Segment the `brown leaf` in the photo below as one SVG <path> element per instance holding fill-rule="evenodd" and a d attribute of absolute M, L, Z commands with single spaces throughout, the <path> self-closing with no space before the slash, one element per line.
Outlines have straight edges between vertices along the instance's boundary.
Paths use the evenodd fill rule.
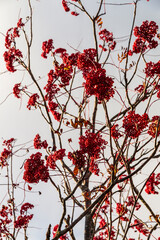
<path fill-rule="evenodd" d="M 71 123 L 72 127 L 77 128 L 78 127 L 78 123 L 75 121 L 74 123 L 72 119 L 71 118 Z"/>
<path fill-rule="evenodd" d="M 76 167 L 75 165 L 75 167 L 73 171 L 74 175 L 77 176 L 79 170 L 77 165 Z"/>

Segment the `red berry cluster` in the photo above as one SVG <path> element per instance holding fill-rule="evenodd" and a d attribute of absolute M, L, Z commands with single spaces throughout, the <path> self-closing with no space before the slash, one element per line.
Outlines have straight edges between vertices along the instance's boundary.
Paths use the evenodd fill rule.
<path fill-rule="evenodd" d="M 37 134 L 34 139 L 34 147 L 35 149 L 39 149 L 44 148 L 45 150 L 48 146 L 48 144 L 46 140 L 45 139 L 42 143 L 41 138 L 39 134 Z"/>
<path fill-rule="evenodd" d="M 12 145 L 15 140 L 16 139 L 12 138 L 8 140 L 4 140 L 3 142 L 4 143 L 2 144 L 8 148 L 4 148 L 0 155 L 0 166 L 3 167 L 8 165 L 6 164 L 8 164 L 6 160 L 12 155 L 12 147 L 13 147 Z"/>
<path fill-rule="evenodd" d="M 100 39 L 104 41 L 104 42 L 108 44 L 108 46 L 111 50 L 115 50 L 114 49 L 116 45 L 116 43 L 113 38 L 113 33 L 110 32 L 106 29 L 104 29 L 99 32 Z M 101 46 L 103 45 L 98 46 L 101 48 L 103 48 L 104 51 L 108 50 L 107 49 L 103 47 Z"/>
<path fill-rule="evenodd" d="M 137 219 L 135 219 L 134 222 L 135 223 L 131 226 L 134 227 L 141 233 L 146 236 L 149 234 L 149 231 L 145 228 L 143 223 Z"/>
<path fill-rule="evenodd" d="M 27 214 L 27 210 L 30 209 L 31 209 L 35 206 L 29 203 L 24 203 L 21 207 L 20 214 L 22 215 Z"/>
<path fill-rule="evenodd" d="M 99 173 L 98 162 L 97 164 L 96 159 L 100 158 L 100 155 L 101 151 L 105 149 L 105 145 L 108 143 L 103 139 L 102 138 L 100 134 L 98 134 L 92 133 L 88 131 L 86 131 L 85 134 L 85 136 L 81 136 L 79 139 L 80 151 L 80 153 L 84 155 L 87 154 L 90 158 L 90 164 L 89 168 L 90 172 L 95 173 L 93 174 L 98 175 Z M 81 158 L 83 161 L 84 163 L 84 158 Z"/>
<path fill-rule="evenodd" d="M 128 221 L 129 219 L 125 216 L 124 216 L 128 211 L 128 210 L 125 206 L 120 203 L 117 203 L 116 206 L 116 211 L 119 216 L 120 214 L 120 220 L 124 221 Z"/>
<path fill-rule="evenodd" d="M 95 71 L 94 69 L 86 74 L 85 75 L 84 77 L 86 81 L 84 84 L 86 92 L 87 95 L 92 96 L 90 95 L 95 95 L 98 99 L 99 100 L 101 101 L 105 99 L 106 99 L 108 102 L 110 98 L 114 96 L 114 89 L 112 88 L 113 84 L 113 80 L 111 77 L 107 77 L 106 74 L 106 70 L 101 68 L 99 68 Z"/>
<path fill-rule="evenodd" d="M 156 192 L 155 190 L 155 186 L 158 186 L 160 183 L 159 179 L 160 181 L 160 173 L 155 176 L 155 173 L 151 173 L 153 174 L 151 175 L 146 183 L 145 193 L 146 192 L 148 194 L 158 194 L 157 190 Z"/>
<path fill-rule="evenodd" d="M 21 84 L 19 82 L 17 85 L 16 83 L 13 89 L 13 93 L 16 98 L 20 98 L 20 94 L 21 90 L 20 88 Z"/>
<path fill-rule="evenodd" d="M 152 62 L 146 63 L 145 74 L 146 72 L 146 77 L 154 77 L 155 74 L 160 74 L 160 61 L 156 62 L 158 63 L 154 63 Z"/>
<path fill-rule="evenodd" d="M 24 22 L 23 24 L 22 19 L 21 17 L 17 23 L 17 27 L 20 28 L 24 26 Z"/>
<path fill-rule="evenodd" d="M 144 42 L 141 38 L 137 38 L 134 43 L 133 46 L 133 51 L 130 50 L 128 54 L 128 55 L 132 55 L 134 53 L 139 54 L 137 53 L 143 52 L 141 53 L 146 52 L 144 51 L 148 48 L 147 47 Z"/>
<path fill-rule="evenodd" d="M 78 56 L 77 61 L 77 65 L 78 69 L 79 69 L 83 72 L 83 76 L 87 75 L 86 74 L 94 69 L 95 71 L 98 67 L 99 69 L 101 65 L 98 63 L 96 61 L 97 52 L 96 49 L 90 48 L 88 49 L 86 49 L 82 52 L 84 53 L 79 53 Z"/>
<path fill-rule="evenodd" d="M 21 83 L 18 83 L 14 85 L 13 89 L 13 93 L 16 98 L 20 98 L 21 96 L 21 92 L 25 90 L 26 89 L 28 88 L 26 86 L 21 88 L 20 89 Z"/>
<path fill-rule="evenodd" d="M 118 131 L 117 127 L 118 129 L 118 124 L 116 124 L 112 126 L 111 129 L 111 134 L 112 138 L 117 139 L 121 137 L 123 135 Z"/>
<path fill-rule="evenodd" d="M 99 172 L 100 172 L 98 165 L 98 164 L 93 157 L 91 157 L 89 169 L 89 171 L 93 173 L 98 176 L 99 176 Z"/>
<path fill-rule="evenodd" d="M 87 131 L 85 132 L 85 136 L 80 136 L 79 141 L 80 149 L 83 155 L 84 154 L 88 154 L 89 157 L 93 157 L 94 159 L 98 159 L 100 156 L 101 151 L 105 149 L 105 146 L 107 143 L 102 137 L 98 132 L 98 134 Z"/>
<path fill-rule="evenodd" d="M 39 96 L 36 92 L 35 94 L 31 95 L 28 101 L 27 107 L 30 111 L 31 110 L 31 106 L 32 106 L 36 107 L 36 103 L 39 98 Z"/>
<path fill-rule="evenodd" d="M 135 201 L 133 196 L 128 196 L 128 201 L 126 201 L 126 205 L 129 206 L 133 206 L 135 205 L 135 206 L 135 210 L 139 210 L 141 206 L 137 201 L 136 204 L 136 206 L 135 204 Z"/>
<path fill-rule="evenodd" d="M 59 85 L 60 88 L 69 85 L 70 80 L 72 79 L 73 67 L 75 66 L 82 71 L 83 76 L 85 80 L 84 86 L 86 91 L 86 94 L 90 96 L 95 95 L 100 100 L 106 99 L 108 101 L 114 94 L 113 84 L 113 80 L 111 77 L 107 77 L 106 74 L 106 70 L 102 68 L 101 69 L 101 64 L 97 63 L 96 60 L 97 53 L 95 49 L 86 49 L 81 53 L 73 53 L 69 56 L 65 49 L 61 48 L 59 48 L 54 51 L 54 55 L 59 54 L 60 54 L 60 59 L 61 57 L 63 64 L 59 64 L 56 60 L 54 63 L 54 71 L 52 70 L 49 72 L 48 77 L 48 82 L 46 86 L 45 85 L 45 89 L 47 93 L 45 97 L 46 99 L 51 101 L 58 92 L 60 90 L 55 83 L 57 80 L 60 82 Z"/>
<path fill-rule="evenodd" d="M 56 167 L 55 161 L 56 162 L 58 160 L 63 160 L 63 159 L 65 155 L 65 149 L 60 149 L 54 152 L 54 153 L 49 155 L 47 158 L 47 163 L 46 161 L 47 166 L 51 167 L 50 168 L 54 170 Z"/>
<path fill-rule="evenodd" d="M 56 235 L 58 230 L 58 226 L 60 226 L 58 224 L 54 226 L 53 229 L 53 233 L 52 231 L 53 237 L 53 239 Z M 64 235 L 63 235 L 60 237 L 58 238 L 61 240 L 68 240 L 68 238 L 66 234 Z"/>
<path fill-rule="evenodd" d="M 58 106 L 58 104 L 52 101 L 50 101 L 48 102 L 49 110 L 52 114 L 55 120 L 60 121 L 61 117 L 61 114 L 56 111 L 56 110 Z"/>
<path fill-rule="evenodd" d="M 40 180 L 46 182 L 48 181 L 49 175 L 48 169 L 44 164 L 44 160 L 41 159 L 42 154 L 39 152 L 35 153 L 37 154 L 32 154 L 29 159 L 27 159 L 24 165 L 24 173 L 23 178 L 26 182 L 31 183 L 38 183 Z"/>
<path fill-rule="evenodd" d="M 2 152 L 1 151 L 0 160 L 0 166 L 2 167 L 7 166 L 7 161 L 6 160 L 11 156 L 12 152 L 12 151 L 5 148 L 4 148 Z"/>
<path fill-rule="evenodd" d="M 66 53 L 66 49 L 60 48 L 56 49 L 53 54 L 55 58 L 56 56 L 56 54 L 60 54 L 60 58 L 62 59 L 62 64 L 59 64 L 55 59 L 54 62 L 54 70 L 55 71 L 51 70 L 48 76 L 49 77 L 48 82 L 49 84 L 50 80 L 52 82 L 49 86 L 50 88 L 53 83 L 54 85 L 56 80 L 59 80 L 59 87 L 63 87 L 69 85 L 69 83 L 72 78 L 73 68 L 72 68 L 74 65 L 73 60 L 71 64 L 71 62 L 69 59 L 70 56 Z M 57 87 L 55 85 L 53 87 L 53 96 L 55 93 L 55 91 L 59 91 L 60 90 L 55 88 Z M 71 55 L 71 61 L 73 57 Z M 72 54 L 73 56 L 76 54 Z M 52 89 L 51 89 L 50 94 L 52 90 Z M 46 87 L 45 88 L 46 90 Z"/>
<path fill-rule="evenodd" d="M 3 141 L 3 145 L 7 147 L 9 150 L 13 147 L 13 142 L 14 144 L 15 140 L 14 138 L 10 138 L 9 140 L 5 140 Z"/>
<path fill-rule="evenodd" d="M 13 65 L 15 61 L 19 61 L 20 60 L 18 59 L 23 57 L 22 53 L 19 49 L 15 49 L 14 47 L 12 48 L 10 48 L 7 52 L 6 50 L 3 56 L 4 56 L 4 61 L 6 62 L 6 66 L 7 70 L 11 72 L 15 72 L 16 70 Z"/>
<path fill-rule="evenodd" d="M 29 221 L 33 218 L 33 214 L 29 215 L 27 215 L 27 210 L 30 209 L 31 209 L 35 206 L 29 203 L 24 203 L 21 207 L 20 213 L 20 217 L 19 215 L 16 221 L 15 219 L 14 226 L 16 228 L 24 228 L 28 227 L 28 225 Z"/>
<path fill-rule="evenodd" d="M 140 27 L 137 27 L 137 25 L 134 29 L 134 35 L 138 38 L 135 41 L 133 45 L 133 52 L 136 53 L 144 52 L 147 48 L 151 48 L 149 49 L 156 48 L 158 46 L 158 42 L 153 39 L 156 35 L 157 34 L 158 26 L 154 21 L 150 21 L 150 22 L 146 20 L 147 21 L 144 21 Z"/>
<path fill-rule="evenodd" d="M 77 61 L 77 65 L 80 70 L 82 70 L 83 76 L 85 80 L 84 86 L 86 91 L 86 94 L 90 96 L 93 95 L 95 95 L 100 101 L 105 99 L 108 101 L 114 94 L 114 89 L 112 88 L 113 84 L 113 80 L 111 77 L 107 77 L 106 74 L 106 70 L 102 68 L 100 64 L 96 62 L 95 56 L 96 58 L 97 53 L 95 49 L 87 49 L 83 51 L 85 52 L 80 54 L 79 53 Z"/>
<path fill-rule="evenodd" d="M 104 231 L 100 231 L 98 236 L 93 237 L 93 240 L 104 240 L 108 239 L 108 236 L 110 240 L 117 240 L 115 239 L 116 235 L 115 231 L 113 230 L 113 226 L 110 232 L 107 227 L 103 229 L 105 230 Z M 107 222 L 106 223 L 107 225 Z"/>
<path fill-rule="evenodd" d="M 68 12 L 70 11 L 70 8 L 69 8 L 66 0 L 62 0 L 62 5 L 65 11 Z"/>
<path fill-rule="evenodd" d="M 139 92 L 137 93 L 142 93 L 144 90 L 145 86 L 143 85 L 139 85 L 139 86 L 135 88 L 135 91 Z"/>
<path fill-rule="evenodd" d="M 57 87 L 57 83 L 56 85 L 55 82 L 57 78 L 57 77 L 53 70 L 49 70 L 51 71 L 48 73 L 48 80 L 47 84 L 44 88 L 46 92 L 45 98 L 46 102 L 47 100 L 52 101 L 55 95 L 56 94 L 58 93 L 60 89 Z"/>
<path fill-rule="evenodd" d="M 63 63 L 67 65 L 65 66 L 70 66 L 71 69 L 71 65 L 73 68 L 73 66 L 77 66 L 77 64 L 78 58 L 80 53 L 78 51 L 77 53 L 73 53 L 70 55 L 66 53 L 60 56 L 63 58 Z"/>
<path fill-rule="evenodd" d="M 105 218 L 104 220 L 101 216 L 101 219 L 99 223 L 99 227 L 102 228 L 104 228 L 105 227 L 107 223 L 106 224 Z"/>
<path fill-rule="evenodd" d="M 72 152 L 74 153 L 69 152 L 68 154 L 68 158 L 73 161 L 72 162 L 72 163 L 79 168 L 83 167 L 85 165 L 86 159 L 84 155 L 83 155 L 81 150 L 77 150 L 77 151 Z"/>
<path fill-rule="evenodd" d="M 49 41 L 44 41 L 42 44 L 42 49 L 43 51 L 41 55 L 43 58 L 47 58 L 47 55 L 54 49 L 53 44 L 53 40 L 51 39 L 47 40 Z"/>
<path fill-rule="evenodd" d="M 157 98 L 159 98 L 160 100 L 160 89 L 157 93 Z"/>
<path fill-rule="evenodd" d="M 125 133 L 126 131 L 127 136 L 133 138 L 133 139 L 138 137 L 147 126 L 149 121 L 148 115 L 146 113 L 141 116 L 139 114 L 135 114 L 135 111 L 131 111 L 127 113 L 129 114 L 128 115 L 124 117 L 123 122 L 123 126 L 125 129 Z"/>
<path fill-rule="evenodd" d="M 29 221 L 33 218 L 33 214 L 31 215 L 27 215 L 29 216 L 24 215 L 26 216 L 20 216 L 22 215 L 18 216 L 17 220 L 15 220 L 14 225 L 15 228 L 26 228 L 28 225 Z"/>
<path fill-rule="evenodd" d="M 0 211 L 0 240 L 3 240 L 4 238 L 8 238 L 7 236 L 11 235 L 10 234 L 8 230 L 8 227 L 12 221 L 10 217 L 14 214 L 13 213 L 11 207 L 10 207 L 3 205 L 2 206 L 2 207 Z"/>
<path fill-rule="evenodd" d="M 11 215 L 12 216 L 13 212 L 12 214 L 12 210 L 11 207 L 10 207 L 3 205 L 2 206 L 2 207 L 0 211 L 0 216 L 3 218 L 7 218 L 5 222 L 8 223 L 12 222 L 11 221 L 11 220 L 8 219 L 8 215 Z"/>
<path fill-rule="evenodd" d="M 73 12 L 72 10 L 71 15 L 76 16 L 78 16 L 80 14 L 74 11 Z"/>
<path fill-rule="evenodd" d="M 94 173 L 96 175 L 100 174 L 99 173 L 98 162 L 95 161 L 99 158 L 100 158 L 100 155 L 101 151 L 105 149 L 105 145 L 108 143 L 103 139 L 102 138 L 100 134 L 98 134 L 92 133 L 88 131 L 86 131 L 85 134 L 85 136 L 81 136 L 79 139 L 80 150 L 75 151 L 71 153 L 71 152 L 68 153 L 68 157 L 76 167 L 80 168 L 84 167 L 87 159 L 90 158 L 89 167 L 90 172 Z"/>
<path fill-rule="evenodd" d="M 62 48 L 59 48 L 55 49 L 54 53 L 57 54 L 62 54 L 66 52 L 66 49 Z"/>
<path fill-rule="evenodd" d="M 61 83 L 59 85 L 60 87 L 64 87 L 68 85 L 69 85 L 69 83 L 72 78 L 72 73 L 73 71 L 72 66 L 67 65 L 69 66 L 65 65 L 67 64 L 61 63 L 63 64 L 57 65 L 55 63 L 55 73 L 58 78 L 60 78 Z"/>
<path fill-rule="evenodd" d="M 25 25 L 22 23 L 22 19 L 20 18 L 17 24 L 17 27 L 13 28 L 11 28 L 7 31 L 5 39 L 5 46 L 7 49 L 4 54 L 4 59 L 6 63 L 6 67 L 8 71 L 13 72 L 17 71 L 16 70 L 13 64 L 14 64 L 15 61 L 19 62 L 19 59 L 23 57 L 22 52 L 18 49 L 16 49 L 16 47 L 15 38 L 20 37 L 19 33 L 20 29 Z"/>
<path fill-rule="evenodd" d="M 139 38 L 143 38 L 141 39 L 148 41 L 150 44 L 157 33 L 158 27 L 158 26 L 154 21 L 150 21 L 150 22 L 146 20 L 147 21 L 144 21 L 140 27 L 135 27 L 134 30 L 134 35 Z"/>
<path fill-rule="evenodd" d="M 157 138 L 160 134 L 160 123 L 159 122 L 160 116 L 153 116 L 151 120 L 151 122 L 149 126 L 148 133 L 150 135 L 154 138 L 157 136 Z"/>
<path fill-rule="evenodd" d="M 66 0 L 62 0 L 62 5 L 65 11 L 65 12 L 69 12 L 70 10 L 70 8 L 68 6 L 68 2 Z M 71 14 L 75 16 L 78 16 L 80 14 L 74 11 L 72 11 Z M 78 2 L 78 0 L 77 0 L 73 0 L 71 1 Z"/>

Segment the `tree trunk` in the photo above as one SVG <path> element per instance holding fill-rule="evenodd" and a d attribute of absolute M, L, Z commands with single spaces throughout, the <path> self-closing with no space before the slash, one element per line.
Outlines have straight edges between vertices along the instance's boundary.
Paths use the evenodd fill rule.
<path fill-rule="evenodd" d="M 84 240 L 92 240 L 94 236 L 95 227 L 93 222 L 92 215 L 91 213 L 90 213 L 86 215 L 85 218 L 85 223 L 84 236 Z"/>
<path fill-rule="evenodd" d="M 84 240 L 92 240 L 94 236 L 95 227 L 94 224 L 92 217 L 92 213 L 90 210 L 87 215 L 85 217 L 84 235 Z M 87 209 L 91 204 L 91 198 L 90 194 L 89 185 L 90 172 L 88 172 L 88 178 L 87 176 L 84 182 L 83 188 L 83 192 L 85 201 L 85 209 Z"/>

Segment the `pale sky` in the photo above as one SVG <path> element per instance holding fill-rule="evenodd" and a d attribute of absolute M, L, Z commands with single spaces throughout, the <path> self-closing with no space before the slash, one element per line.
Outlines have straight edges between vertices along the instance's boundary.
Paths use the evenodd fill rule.
<path fill-rule="evenodd" d="M 67 48 L 69 52 L 73 52 L 72 47 L 81 51 L 85 48 L 94 47 L 93 43 L 92 30 L 90 27 L 90 23 L 86 16 L 81 13 L 79 17 L 70 16 L 70 13 L 65 13 L 60 0 L 32 0 L 33 8 L 33 32 L 32 63 L 32 68 L 36 77 L 40 76 L 47 80 L 47 74 L 52 66 L 52 59 L 45 60 L 40 57 L 41 53 L 41 46 L 43 41 L 53 37 L 55 48 Z M 50 139 L 48 128 L 38 111 L 30 111 L 25 107 L 27 103 L 26 99 L 18 100 L 11 94 L 4 103 L 0 107 L 0 140 L 2 143 L 2 138 L 7 139 L 13 137 L 18 139 L 18 143 L 29 141 L 38 133 L 44 138 Z M 45 234 L 49 223 L 56 226 L 57 222 L 56 220 L 60 215 L 59 208 L 54 206 L 56 205 L 57 193 L 51 193 L 49 185 L 43 183 L 33 187 L 34 191 L 42 191 L 42 196 L 37 193 L 28 194 L 31 203 L 35 204 L 35 217 L 30 225 L 32 228 L 30 240 L 45 239 Z M 0 73 L 5 72 L 5 65 L 3 60 L 4 46 L 4 36 L 3 36 L 10 27 L 15 27 L 17 22 L 20 17 L 25 18 L 28 14 L 27 0 L 0 0 L 0 33 L 2 33 L 0 36 Z M 116 38 L 128 35 L 130 30 L 131 18 L 133 11 L 133 6 L 110 6 L 106 5 L 106 14 L 103 18 L 104 25 L 102 26 L 113 33 Z M 141 0 L 137 13 L 137 19 L 136 24 L 139 25 L 145 20 L 155 20 L 160 27 L 160 0 L 151 0 L 148 2 L 145 0 Z M 29 84 L 31 82 L 27 74 L 21 72 L 17 72 L 14 74 L 10 73 L 0 74 L 0 103 L 10 94 L 15 83 L 19 83 L 23 80 L 25 84 Z M 83 0 L 85 6 L 86 1 L 89 9 L 91 5 L 90 13 L 94 14 L 98 0 Z M 131 0 L 108 0 L 105 2 L 116 3 L 134 2 Z M 77 231 L 80 231 L 81 224 L 77 224 Z M 25 46 L 23 42 L 20 42 L 20 45 L 23 49 Z M 81 236 L 76 240 L 82 240 Z M 39 211 L 39 205 L 41 206 Z"/>

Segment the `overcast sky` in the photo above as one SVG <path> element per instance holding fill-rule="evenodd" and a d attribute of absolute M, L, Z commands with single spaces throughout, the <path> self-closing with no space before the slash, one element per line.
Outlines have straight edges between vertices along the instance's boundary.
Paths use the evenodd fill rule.
<path fill-rule="evenodd" d="M 70 16 L 70 13 L 65 13 L 61 5 L 61 1 L 49 0 L 32 0 L 33 8 L 33 35 L 32 60 L 32 68 L 36 77 L 40 76 L 47 80 L 47 74 L 52 65 L 52 60 L 47 62 L 40 57 L 41 51 L 41 46 L 43 41 L 53 38 L 55 47 L 60 47 L 67 48 L 70 53 L 72 51 L 72 47 L 81 51 L 85 48 L 94 47 L 91 25 L 86 16 L 81 13 L 79 17 Z M 38 112 L 33 111 L 29 112 L 26 108 L 26 101 L 17 99 L 16 100 L 11 94 L 4 103 L 0 107 L 0 140 L 12 137 L 19 139 L 19 143 L 21 142 L 30 141 L 38 133 L 45 137 L 49 138 L 48 128 Z M 1 74 L 5 71 L 5 65 L 3 60 L 4 46 L 4 36 L 3 36 L 10 27 L 14 27 L 20 17 L 26 18 L 29 13 L 27 4 L 27 0 L 0 0 L 0 74 L 0 103 L 12 92 L 13 84 L 26 80 L 30 83 L 30 80 L 27 75 L 22 72 L 18 72 L 14 74 L 10 73 Z M 59 215 L 59 207 L 55 208 L 55 200 L 57 196 L 55 193 L 50 194 L 50 187 L 46 188 L 46 184 L 40 184 L 34 189 L 37 191 L 43 189 L 43 193 L 40 197 L 38 193 L 30 195 L 35 205 L 35 212 L 39 217 L 35 216 L 31 225 L 33 229 L 31 240 L 44 239 L 46 229 L 48 223 L 57 224 L 56 220 Z M 129 34 L 133 13 L 133 6 L 114 6 L 106 5 L 106 14 L 103 18 L 104 25 L 102 26 L 113 33 L 116 38 L 125 36 Z M 150 3 L 145 0 L 141 0 L 137 13 L 137 17 L 136 24 L 139 25 L 145 20 L 155 20 L 160 26 L 160 0 L 150 0 Z M 84 4 L 87 2 L 87 7 L 93 16 L 98 0 L 83 0 Z M 134 2 L 130 0 L 106 0 L 107 3 L 117 3 Z M 25 47 L 24 43 L 20 41 L 20 46 Z M 40 203 L 41 205 L 41 211 L 37 210 Z M 80 231 L 80 225 L 77 226 L 77 231 Z M 50 206 L 49 208 L 45 209 L 46 206 Z"/>

